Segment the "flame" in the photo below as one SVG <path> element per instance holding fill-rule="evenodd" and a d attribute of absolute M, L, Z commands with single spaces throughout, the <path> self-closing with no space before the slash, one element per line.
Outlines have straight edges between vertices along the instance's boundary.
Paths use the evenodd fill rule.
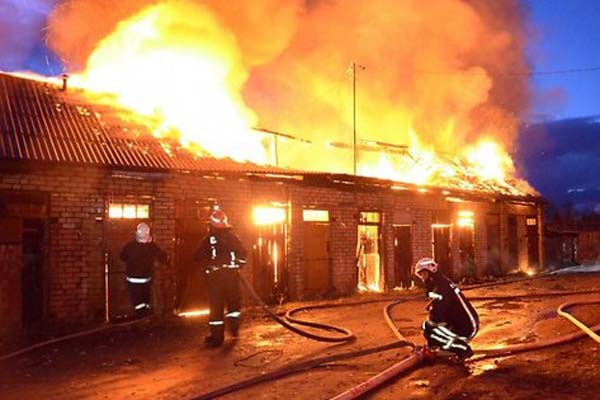
<path fill-rule="evenodd" d="M 529 69 L 524 54 L 524 20 L 518 2 L 467 2 L 459 0 L 442 0 L 434 6 L 421 0 L 354 2 L 338 0 L 308 2 L 303 0 L 254 0 L 250 2 L 141 0 L 121 2 L 109 11 L 100 0 L 70 0 L 69 6 L 57 7 L 50 20 L 49 41 L 59 55 L 78 67 L 86 59 L 84 72 L 72 76 L 71 83 L 97 93 L 93 99 L 133 110 L 129 117 L 148 126 L 157 138 L 176 138 L 181 145 L 202 156 L 226 157 L 263 164 L 273 163 L 297 169 L 348 173 L 355 170 L 348 144 L 334 150 L 327 143 L 349 143 L 349 132 L 355 132 L 359 151 L 357 170 L 359 174 L 423 186 L 431 186 L 519 195 L 535 193 L 526 183 L 516 178 L 513 164 L 506 150 L 516 136 L 519 115 L 527 103 L 527 77 L 518 78 L 505 72 Z M 272 132 L 294 133 L 304 140 L 302 145 L 283 136 L 267 137 L 251 129 L 259 124 Z M 381 142 L 401 144 L 392 151 Z M 165 153 L 174 154 L 170 147 L 164 144 Z"/>
<path fill-rule="evenodd" d="M 130 18 L 119 23 L 114 31 L 99 43 L 88 59 L 85 71 L 71 78 L 75 85 L 97 93 L 109 93 L 113 97 L 97 97 L 101 101 L 112 101 L 123 107 L 133 110 L 144 122 L 153 121 L 153 134 L 158 138 L 176 136 L 183 146 L 191 148 L 197 147 L 217 157 L 230 157 L 239 161 L 268 162 L 267 151 L 261 142 L 262 138 L 250 130 L 257 120 L 255 113 L 243 103 L 240 93 L 248 74 L 240 61 L 241 55 L 234 37 L 225 30 L 210 11 L 198 5 L 165 3 L 148 7 Z M 192 19 L 193 25 L 185 24 Z"/>

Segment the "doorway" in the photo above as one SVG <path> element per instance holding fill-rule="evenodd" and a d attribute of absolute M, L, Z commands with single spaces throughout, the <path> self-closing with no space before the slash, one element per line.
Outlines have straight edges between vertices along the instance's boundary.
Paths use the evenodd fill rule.
<path fill-rule="evenodd" d="M 510 270 L 518 268 L 518 243 L 517 216 L 515 215 L 508 215 L 508 233 L 508 265 Z"/>
<path fill-rule="evenodd" d="M 539 265 L 539 236 L 537 218 L 534 216 L 528 216 L 526 219 L 527 235 L 528 257 L 528 263 L 529 268 L 537 268 Z"/>
<path fill-rule="evenodd" d="M 105 276 L 106 314 L 108 320 L 113 321 L 128 317 L 133 311 L 129 295 L 126 278 L 126 267 L 120 258 L 121 251 L 127 243 L 135 239 L 136 227 L 140 222 L 144 222 L 151 226 L 149 218 L 149 204 L 123 204 L 109 204 L 109 218 L 105 224 L 106 233 L 105 238 Z M 156 290 L 155 283 L 152 288 Z"/>
<path fill-rule="evenodd" d="M 271 304 L 278 303 L 282 303 L 288 296 L 287 273 L 285 266 L 286 264 L 286 229 L 285 224 L 275 224 L 273 225 L 259 227 L 257 237 L 253 249 L 253 282 L 254 288 L 258 295 L 266 302 Z"/>
<path fill-rule="evenodd" d="M 406 289 L 411 287 L 413 282 L 412 277 L 412 240 L 411 225 L 397 225 L 392 228 L 394 228 L 394 267 L 395 287 L 405 288 Z"/>
<path fill-rule="evenodd" d="M 330 225 L 326 222 L 304 222 L 304 247 L 303 251 L 304 261 L 304 286 L 305 294 L 310 297 L 314 297 L 324 295 L 331 289 L 331 268 L 330 245 Z"/>
<path fill-rule="evenodd" d="M 176 284 L 174 309 L 179 313 L 191 313 L 209 309 L 206 275 L 203 269 L 195 260 L 195 256 L 203 238 L 207 235 L 207 217 L 208 213 L 206 200 L 187 199 L 180 201 L 177 205 L 175 266 L 176 274 Z"/>
<path fill-rule="evenodd" d="M 380 225 L 381 220 L 379 212 L 361 212 L 358 228 L 357 249 L 357 259 L 358 279 L 357 286 L 360 291 L 369 291 L 380 292 L 384 290 L 384 283 L 382 267 Z"/>
<path fill-rule="evenodd" d="M 487 272 L 495 276 L 499 276 L 502 272 L 501 266 L 500 243 L 500 216 L 497 214 L 488 214 L 486 218 L 487 251 L 487 257 L 488 261 L 487 266 Z"/>
<path fill-rule="evenodd" d="M 35 331 L 41 329 L 43 320 L 45 299 L 44 286 L 44 247 L 45 225 L 44 220 L 36 219 L 24 219 L 22 227 L 22 246 L 23 266 L 21 283 L 22 299 L 22 320 L 23 328 L 27 331 Z"/>
<path fill-rule="evenodd" d="M 433 257 L 438 264 L 441 272 L 448 277 L 453 277 L 452 270 L 451 241 L 451 225 L 439 224 L 434 224 L 432 227 L 432 232 L 433 242 L 432 246 L 433 250 Z"/>

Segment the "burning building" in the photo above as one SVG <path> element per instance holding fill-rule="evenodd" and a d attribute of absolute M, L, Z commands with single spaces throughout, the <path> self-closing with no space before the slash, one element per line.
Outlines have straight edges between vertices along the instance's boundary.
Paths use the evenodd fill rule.
<path fill-rule="evenodd" d="M 542 199 L 534 193 L 523 193 L 511 186 L 488 187 L 466 175 L 463 188 L 456 177 L 445 186 L 421 185 L 339 173 L 309 172 L 200 156 L 175 143 L 153 137 L 144 126 L 122 119 L 105 106 L 91 104 L 59 82 L 55 84 L 0 73 L 0 212 L 1 324 L 6 333 L 113 319 L 130 312 L 125 292 L 124 268 L 117 255 L 131 237 L 139 220 L 151 224 L 156 241 L 169 253 L 172 265 L 158 270 L 156 307 L 168 313 L 182 301 L 185 309 L 201 306 L 205 292 L 192 255 L 205 231 L 206 206 L 215 199 L 226 210 L 247 248 L 252 249 L 251 261 L 244 271 L 265 300 L 272 301 L 348 294 L 358 290 L 382 291 L 411 285 L 411 267 L 419 257 L 434 256 L 446 273 L 456 278 L 506 273 L 519 269 L 537 268 L 543 265 L 541 235 Z M 400 149 L 409 158 L 409 150 Z"/>
<path fill-rule="evenodd" d="M 103 0 L 72 0 L 59 3 L 49 17 L 48 44 L 74 74 L 56 82 L 29 75 L 0 74 L 0 269 L 0 325 L 7 333 L 117 318 L 130 312 L 125 293 L 124 267 L 116 256 L 140 220 L 151 224 L 156 241 L 170 254 L 171 265 L 157 271 L 155 304 L 160 310 L 195 309 L 203 304 L 205 291 L 192 256 L 203 233 L 207 206 L 216 200 L 226 211 L 253 257 L 244 272 L 262 297 L 271 302 L 411 286 L 411 267 L 419 257 L 434 256 L 446 273 L 456 278 L 506 273 L 543 266 L 541 226 L 543 199 L 524 182 L 517 180 L 509 153 L 520 113 L 527 106 L 527 77 L 510 71 L 528 71 L 523 54 L 523 14 L 518 1 L 442 0 L 428 3 L 419 0 L 329 1 L 311 0 L 228 2 L 207 0 L 107 2 Z"/>

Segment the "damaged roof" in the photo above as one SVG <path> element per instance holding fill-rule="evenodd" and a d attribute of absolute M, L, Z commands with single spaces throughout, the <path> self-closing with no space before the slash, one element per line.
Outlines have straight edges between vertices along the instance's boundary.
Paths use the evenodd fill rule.
<path fill-rule="evenodd" d="M 237 162 L 231 159 L 218 159 L 210 157 L 199 157 L 182 147 L 152 137 L 150 133 L 142 127 L 131 128 L 131 124 L 115 123 L 116 119 L 106 122 L 95 106 L 93 111 L 84 101 L 78 102 L 76 96 L 70 95 L 70 91 L 61 91 L 57 85 L 0 73 L 0 159 L 103 165 L 122 168 L 136 168 L 166 170 L 186 170 L 195 171 L 281 173 L 286 170 L 276 167 Z"/>
<path fill-rule="evenodd" d="M 198 156 L 175 142 L 153 137 L 147 127 L 127 121 L 120 117 L 118 110 L 97 104 L 90 105 L 80 90 L 61 90 L 60 84 L 12 75 L 0 72 L 0 161 L 25 161 L 51 163 L 65 163 L 107 166 L 112 168 L 163 171 L 172 170 L 208 173 L 242 173 L 302 180 L 309 184 L 323 184 L 349 188 L 363 186 L 385 189 L 416 191 L 431 190 L 447 195 L 447 188 L 453 193 L 475 198 L 505 198 L 538 202 L 544 201 L 536 192 L 517 195 L 506 188 L 477 186 L 476 182 L 465 179 L 459 184 L 436 186 L 420 186 L 408 183 L 400 183 L 385 179 L 315 171 L 301 171 L 237 161 L 227 158 L 218 159 L 210 156 Z"/>

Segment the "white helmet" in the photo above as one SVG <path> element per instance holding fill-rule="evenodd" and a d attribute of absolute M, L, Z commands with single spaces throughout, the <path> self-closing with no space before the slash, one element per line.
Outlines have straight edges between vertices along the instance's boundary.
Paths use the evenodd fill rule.
<path fill-rule="evenodd" d="M 421 277 L 420 273 L 425 270 L 426 270 L 434 274 L 438 272 L 438 264 L 431 258 L 422 258 L 416 263 L 415 270 L 415 274 L 420 277 Z"/>
<path fill-rule="evenodd" d="M 152 241 L 152 238 L 150 234 L 150 228 L 146 223 L 142 222 L 137 225 L 136 230 L 135 236 L 138 243 L 148 243 Z"/>

